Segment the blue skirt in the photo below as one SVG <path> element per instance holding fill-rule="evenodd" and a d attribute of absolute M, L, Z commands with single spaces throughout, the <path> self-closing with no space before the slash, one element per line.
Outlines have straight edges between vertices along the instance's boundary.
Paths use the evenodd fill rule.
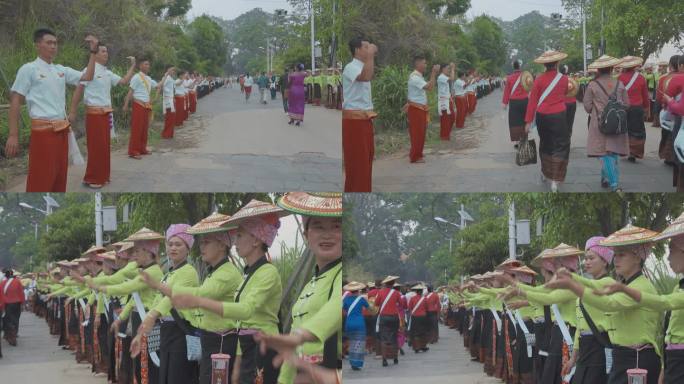
<path fill-rule="evenodd" d="M 348 358 L 350 363 L 352 367 L 358 368 L 362 368 L 364 363 L 365 352 L 366 342 L 366 331 L 349 331 L 346 333 L 349 343 L 349 353 Z"/>

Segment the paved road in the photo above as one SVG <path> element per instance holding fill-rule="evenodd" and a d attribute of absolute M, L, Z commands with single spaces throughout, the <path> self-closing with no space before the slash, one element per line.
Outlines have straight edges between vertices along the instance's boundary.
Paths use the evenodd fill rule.
<path fill-rule="evenodd" d="M 90 365 L 84 364 L 77 364 L 72 353 L 64 350 L 57 346 L 57 337 L 49 334 L 47 325 L 44 320 L 37 317 L 31 313 L 26 313 L 21 314 L 18 347 L 10 347 L 3 339 L 3 357 L 0 361 L 0 383 L 42 383 L 69 384 L 103 384 L 107 382 L 106 375 L 93 375 L 90 370 Z"/>
<path fill-rule="evenodd" d="M 506 113 L 501 108 L 501 91 L 497 91 L 478 101 L 477 111 L 466 120 L 466 128 L 452 132 L 452 142 L 441 143 L 426 150 L 426 164 L 409 164 L 407 152 L 376 159 L 374 166 L 373 190 L 379 192 L 540 192 L 549 191 L 549 185 L 540 181 L 540 164 L 521 167 L 514 164 L 515 153 L 509 138 Z M 663 164 L 658 158 L 658 145 L 660 138 L 660 128 L 654 128 L 647 123 L 646 158 L 636 164 L 629 163 L 624 159 L 620 161 L 621 185 L 625 192 L 673 192 L 671 168 Z M 572 138 L 570 159 L 566 181 L 560 188 L 560 192 L 598 192 L 607 191 L 600 186 L 600 169 L 599 160 L 586 157 L 587 117 L 582 105 L 578 103 Z M 429 129 L 439 129 L 438 123 Z"/>
<path fill-rule="evenodd" d="M 354 371 L 350 369 L 348 361 L 344 361 L 344 368 L 343 375 L 345 383 L 364 384 L 442 384 L 446 383 L 473 384 L 488 384 L 501 383 L 499 380 L 487 377 L 483 372 L 482 364 L 475 362 L 471 362 L 469 353 L 463 346 L 463 340 L 457 331 L 440 326 L 440 339 L 438 343 L 430 346 L 428 353 L 415 354 L 405 345 L 406 356 L 400 356 L 400 363 L 394 367 L 390 361 L 390 367 L 382 367 L 382 360 L 367 356 L 364 367 L 361 371 Z"/>
<path fill-rule="evenodd" d="M 238 89 L 224 88 L 200 100 L 197 113 L 181 129 L 177 129 L 174 140 L 162 140 L 153 147 L 153 154 L 141 160 L 130 159 L 122 149 L 112 154 L 112 182 L 103 191 L 118 192 L 275 192 L 295 190 L 318 191 L 338 191 L 342 189 L 341 120 L 339 112 L 306 105 L 305 123 L 300 127 L 290 126 L 282 108 L 282 102 L 279 98 L 265 106 L 260 104 L 255 93 L 247 104 Z M 69 171 L 68 191 L 82 192 L 92 191 L 81 184 L 86 166 L 72 166 Z M 10 183 L 10 191 L 23 191 L 25 187 L 25 176 Z"/>

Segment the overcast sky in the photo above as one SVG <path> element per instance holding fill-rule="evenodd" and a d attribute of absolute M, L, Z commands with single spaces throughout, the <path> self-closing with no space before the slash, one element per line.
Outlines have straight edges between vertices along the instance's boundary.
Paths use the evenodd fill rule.
<path fill-rule="evenodd" d="M 240 15 L 249 11 L 255 8 L 261 8 L 272 13 L 276 9 L 286 9 L 291 11 L 292 9 L 286 0 L 197 0 L 192 0 L 192 8 L 189 13 L 190 18 L 200 16 L 204 13 L 223 18 L 229 20 L 234 19 Z"/>

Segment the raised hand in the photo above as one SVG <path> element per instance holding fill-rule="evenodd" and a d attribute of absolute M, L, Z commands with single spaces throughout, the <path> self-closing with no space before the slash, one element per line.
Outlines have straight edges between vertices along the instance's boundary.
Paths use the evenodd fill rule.
<path fill-rule="evenodd" d="M 85 39 L 86 43 L 87 43 L 89 48 L 92 53 L 97 53 L 99 42 L 98 38 L 92 35 L 88 35 Z"/>
<path fill-rule="evenodd" d="M 624 284 L 617 282 L 615 282 L 603 287 L 604 288 L 593 290 L 593 293 L 600 296 L 609 295 L 619 292 L 624 292 L 624 290 L 626 286 Z"/>

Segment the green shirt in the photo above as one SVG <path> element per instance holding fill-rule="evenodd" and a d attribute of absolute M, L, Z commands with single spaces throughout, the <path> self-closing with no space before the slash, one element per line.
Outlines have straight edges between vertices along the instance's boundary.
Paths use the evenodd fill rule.
<path fill-rule="evenodd" d="M 242 282 L 242 278 L 237 268 L 226 258 L 214 267 L 210 267 L 208 275 L 199 287 L 172 286 L 172 292 L 174 295 L 179 294 L 188 294 L 220 301 L 234 302 L 235 293 L 237 289 Z M 207 331 L 216 332 L 220 332 L 237 328 L 237 322 L 231 320 L 225 319 L 220 315 L 201 308 L 196 311 L 197 318 L 194 326 Z"/>
<path fill-rule="evenodd" d="M 240 293 L 239 302 L 223 302 L 223 317 L 238 320 L 238 328 L 258 330 L 268 334 L 278 334 L 278 315 L 282 294 L 282 287 L 280 275 L 276 267 L 268 262 L 265 256 L 247 269 L 247 274 L 253 274 Z"/>
<path fill-rule="evenodd" d="M 149 287 L 143 280 L 139 273 L 135 278 L 131 279 L 120 284 L 112 285 L 107 287 L 106 293 L 113 296 L 119 296 L 130 295 L 136 292 L 139 294 L 144 307 L 148 310 L 154 301 L 156 295 L 156 291 Z M 155 281 L 160 281 L 163 275 L 163 273 L 159 265 L 155 263 L 144 269 Z M 135 300 L 129 300 L 126 304 L 123 310 L 119 316 L 121 320 L 127 320 L 131 311 L 137 311 L 135 305 Z"/>
<path fill-rule="evenodd" d="M 194 266 L 186 262 L 182 262 L 177 268 L 171 268 L 167 274 L 162 278 L 161 282 L 173 289 L 173 287 L 199 287 L 199 277 Z M 170 312 L 172 307 L 172 304 L 170 298 L 158 293 L 151 309 L 157 311 L 162 317 L 171 316 Z M 196 311 L 192 309 L 178 310 L 180 316 L 194 324 Z"/>
<path fill-rule="evenodd" d="M 612 313 L 607 313 L 601 308 L 591 305 L 588 303 L 582 303 L 599 331 L 607 331 L 610 327 L 609 319 Z M 615 282 L 615 280 L 609 276 L 605 276 L 598 280 L 585 278 L 574 273 L 573 278 L 580 282 L 589 289 L 600 289 Z M 585 331 L 591 331 L 589 326 L 580 307 L 580 300 L 578 297 L 576 304 L 577 330 L 575 334 L 575 345 L 579 345 L 580 332 Z"/>
<path fill-rule="evenodd" d="M 111 275 L 99 275 L 95 278 L 85 277 L 86 281 L 91 280 L 98 285 L 113 285 L 120 284 L 128 280 L 133 279 L 138 276 L 138 267 L 137 262 L 131 261 L 122 268 L 117 271 Z"/>
<path fill-rule="evenodd" d="M 670 295 L 661 295 L 642 292 L 641 304 L 646 307 L 658 311 L 671 311 L 669 323 L 665 336 L 665 342 L 669 344 L 684 344 L 684 290 L 679 284 Z"/>
<path fill-rule="evenodd" d="M 661 328 L 662 314 L 636 302 L 627 295 L 621 292 L 607 296 L 599 296 L 594 294 L 591 289 L 585 289 L 582 299 L 586 304 L 601 308 L 610 313 L 608 334 L 612 343 L 619 346 L 626 346 L 650 344 L 655 347 L 658 354 L 662 356 L 661 346 L 657 339 Z M 626 285 L 643 293 L 656 294 L 656 290 L 647 278 L 639 274 Z M 579 281 L 577 277 L 573 277 Z"/>
<path fill-rule="evenodd" d="M 553 290 L 547 289 L 542 286 L 536 287 L 521 284 L 519 287 L 524 291 L 529 302 L 542 306 L 556 304 L 564 321 L 574 327 L 576 326 L 577 320 L 575 315 L 576 305 L 576 295 L 571 291 L 563 289 Z"/>
<path fill-rule="evenodd" d="M 329 264 L 319 271 L 317 266 L 312 280 L 304 287 L 292 309 L 292 329 L 304 329 L 315 335 L 319 341 L 304 344 L 297 349 L 299 354 L 310 356 L 319 356 L 323 355 L 324 341 L 337 332 L 338 336 L 338 353 L 341 357 L 341 336 L 342 312 L 340 307 L 342 292 L 342 266 L 341 259 Z M 292 384 L 296 373 L 296 368 L 286 363 L 282 368 L 277 383 L 284 384 Z"/>

